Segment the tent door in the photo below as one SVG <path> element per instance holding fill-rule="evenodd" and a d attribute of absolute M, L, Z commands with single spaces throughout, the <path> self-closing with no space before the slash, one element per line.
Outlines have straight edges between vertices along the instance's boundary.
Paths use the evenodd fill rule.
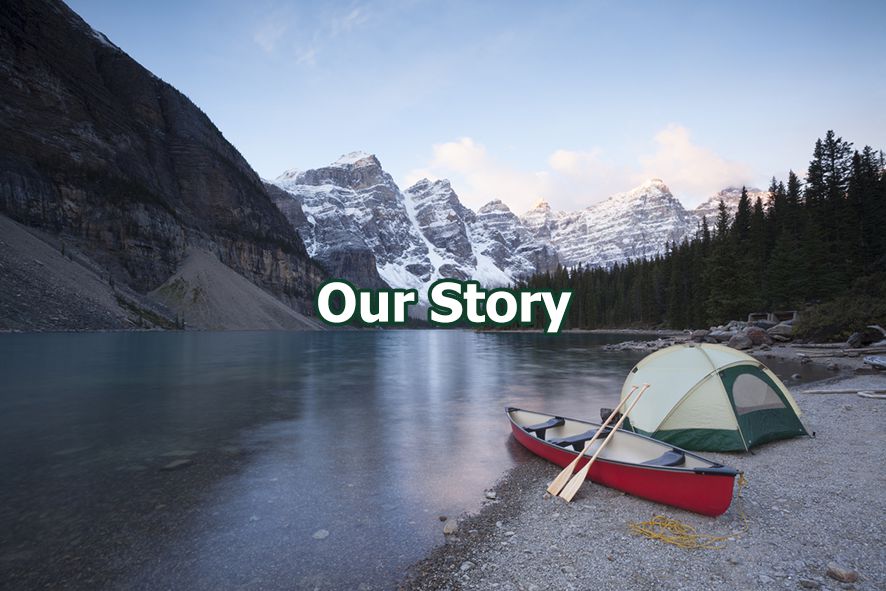
<path fill-rule="evenodd" d="M 742 365 L 721 370 L 720 376 L 734 410 L 743 437 L 748 448 L 769 441 L 808 434 L 778 386 L 763 372 L 756 367 L 747 365 Z"/>

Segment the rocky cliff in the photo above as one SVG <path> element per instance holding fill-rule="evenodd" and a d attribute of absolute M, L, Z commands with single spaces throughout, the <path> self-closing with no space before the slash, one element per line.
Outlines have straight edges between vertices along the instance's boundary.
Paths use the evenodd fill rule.
<path fill-rule="evenodd" d="M 547 203 L 542 201 L 520 218 L 539 240 L 549 241 L 555 248 L 563 265 L 607 266 L 633 259 L 653 256 L 665 253 L 668 243 L 679 242 L 694 235 L 697 223 L 695 217 L 687 211 L 661 179 L 651 179 L 632 190 L 616 194 L 601 202 L 576 212 L 553 212 Z"/>
<path fill-rule="evenodd" d="M 442 278 L 475 279 L 488 286 L 504 286 L 520 277 L 556 267 L 557 258 L 553 248 L 535 239 L 501 201 L 492 201 L 475 213 L 463 205 L 448 181 L 422 180 L 402 192 L 374 155 L 352 151 L 326 167 L 304 171 L 289 170 L 272 181 L 290 196 L 283 200 L 275 193 L 275 201 L 302 237 L 310 255 L 322 262 L 332 275 L 348 279 L 364 287 L 374 287 L 376 280 L 397 288 L 416 288 L 423 294 L 433 281 Z"/>
<path fill-rule="evenodd" d="M 0 210 L 17 221 L 61 235 L 85 251 L 114 280 L 144 294 L 158 288 L 177 271 L 190 247 L 209 252 L 225 265 L 296 309 L 307 310 L 323 271 L 310 260 L 301 241 L 279 209 L 274 206 L 258 176 L 199 108 L 173 87 L 154 76 L 60 2 L 53 0 L 21 0 L 0 3 L 0 87 L 3 99 L 0 121 Z"/>

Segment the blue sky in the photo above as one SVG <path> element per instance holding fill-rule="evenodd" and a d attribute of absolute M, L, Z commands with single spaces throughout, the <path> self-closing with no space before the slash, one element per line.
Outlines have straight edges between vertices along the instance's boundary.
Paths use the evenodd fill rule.
<path fill-rule="evenodd" d="M 401 185 L 425 176 L 448 178 L 467 205 L 475 207 L 496 196 L 520 213 L 541 197 L 558 209 L 576 209 L 656 175 L 688 206 L 729 184 L 746 183 L 764 187 L 772 175 L 785 178 L 788 168 L 805 171 L 814 140 L 830 128 L 855 144 L 886 148 L 886 3 L 882 2 L 454 2 L 406 0 L 377 2 L 165 1 L 70 0 L 73 9 L 147 68 L 185 93 L 203 109 L 263 178 L 272 178 L 289 168 L 305 169 L 323 165 L 352 150 L 372 151 Z"/>

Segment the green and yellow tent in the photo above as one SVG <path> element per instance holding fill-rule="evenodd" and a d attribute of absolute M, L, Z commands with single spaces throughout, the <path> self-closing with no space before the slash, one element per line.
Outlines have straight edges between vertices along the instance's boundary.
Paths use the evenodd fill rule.
<path fill-rule="evenodd" d="M 764 365 L 749 355 L 725 346 L 712 344 L 682 344 L 666 348 L 647 356 L 633 368 L 624 384 L 621 395 L 623 399 L 635 384 L 650 383 L 651 387 L 630 414 L 629 421 L 633 430 L 686 449 L 704 451 L 727 451 L 744 450 L 769 441 L 810 434 L 800 420 L 801 411 L 785 385 Z"/>

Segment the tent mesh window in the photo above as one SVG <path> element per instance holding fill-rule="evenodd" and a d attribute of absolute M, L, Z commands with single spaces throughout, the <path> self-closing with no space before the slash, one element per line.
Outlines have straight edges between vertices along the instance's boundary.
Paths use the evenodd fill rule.
<path fill-rule="evenodd" d="M 741 415 L 760 410 L 785 408 L 785 404 L 772 387 L 765 381 L 750 373 L 743 373 L 737 377 L 732 387 L 733 400 L 736 413 Z"/>
<path fill-rule="evenodd" d="M 806 432 L 793 410 L 789 407 L 783 394 L 776 390 L 777 387 L 767 375 L 756 367 L 744 365 L 723 369 L 720 374 L 735 411 L 742 437 L 747 448 L 769 441 L 792 437 Z"/>

